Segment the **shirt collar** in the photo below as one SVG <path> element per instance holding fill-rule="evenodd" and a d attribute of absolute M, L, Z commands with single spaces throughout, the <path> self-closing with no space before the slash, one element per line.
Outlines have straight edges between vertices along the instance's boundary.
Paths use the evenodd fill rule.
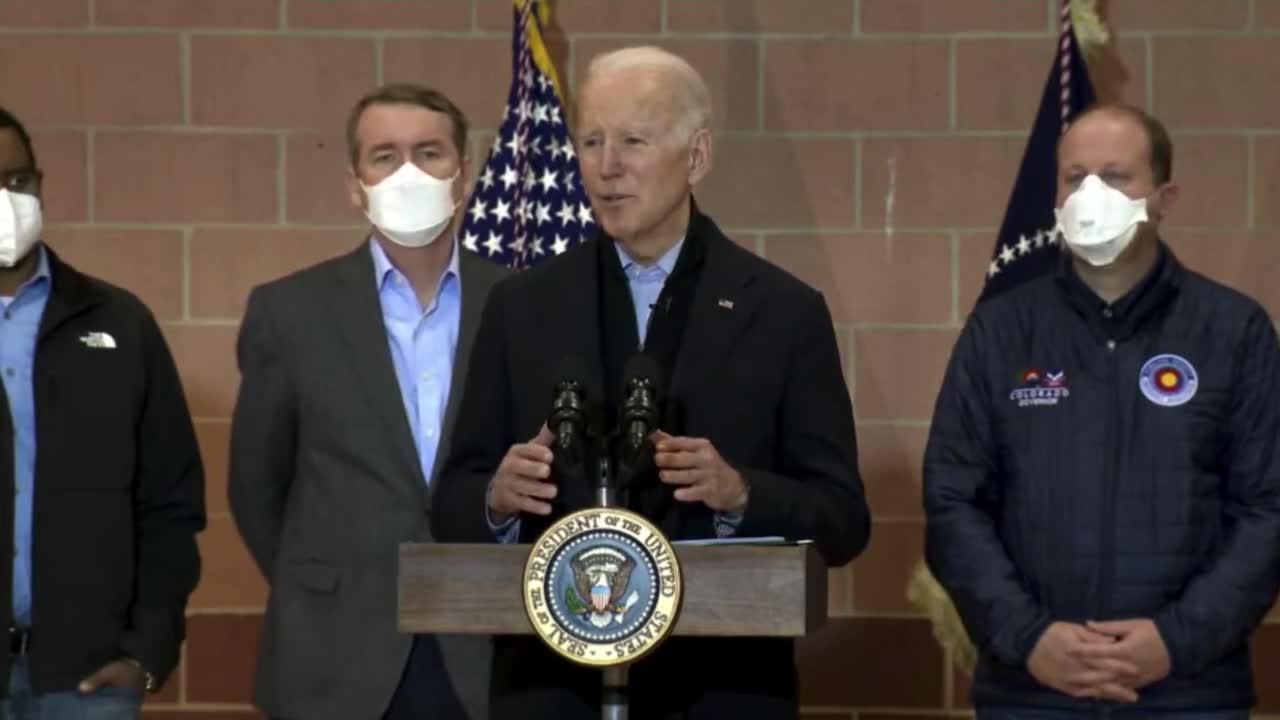
<path fill-rule="evenodd" d="M 32 276 L 25 281 L 15 292 L 14 297 L 20 295 L 29 288 L 34 287 L 40 284 L 51 284 L 52 279 L 50 263 L 48 258 L 48 254 L 44 248 L 43 243 L 38 243 L 32 252 L 38 253 L 37 264 L 36 268 Z"/>
<path fill-rule="evenodd" d="M 657 262 L 647 267 L 656 267 L 661 270 L 664 277 L 670 275 L 674 269 L 685 240 L 683 236 L 679 241 L 655 261 Z M 627 253 L 621 244 L 615 241 L 614 245 L 624 272 L 628 271 L 632 266 L 642 265 Z"/>
<path fill-rule="evenodd" d="M 51 280 L 51 269 L 47 253 L 42 242 L 36 245 L 35 252 L 39 253 L 35 272 L 26 284 L 31 284 L 40 279 Z"/>
<path fill-rule="evenodd" d="M 400 272 L 391 262 L 381 245 L 376 238 L 371 236 L 369 240 L 374 266 L 375 284 L 381 290 L 392 277 L 401 276 Z M 437 290 L 437 294 L 443 290 L 449 278 L 453 278 L 456 283 L 460 279 L 460 250 L 456 238 L 452 242 L 452 247 L 450 260 L 443 273 Z"/>

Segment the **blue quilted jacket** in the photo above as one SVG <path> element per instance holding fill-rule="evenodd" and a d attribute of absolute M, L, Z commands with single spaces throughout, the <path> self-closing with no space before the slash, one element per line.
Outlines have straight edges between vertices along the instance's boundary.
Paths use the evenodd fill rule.
<path fill-rule="evenodd" d="M 1185 269 L 1163 245 L 1155 268 L 1139 286 L 1115 304 L 1105 304 L 1081 282 L 1065 257 L 1056 272 L 986 301 L 974 310 L 954 349 L 936 407 L 924 463 L 927 562 L 953 600 L 981 655 L 971 693 L 974 703 L 1096 710 L 1099 702 L 1074 699 L 1039 684 L 1025 669 L 1028 656 L 1049 622 L 1153 618 L 1172 657 L 1171 677 L 1141 690 L 1137 710 L 1247 708 L 1255 699 L 1246 640 L 1275 600 L 1280 574 L 1280 349 L 1272 321 L 1254 300 Z"/>

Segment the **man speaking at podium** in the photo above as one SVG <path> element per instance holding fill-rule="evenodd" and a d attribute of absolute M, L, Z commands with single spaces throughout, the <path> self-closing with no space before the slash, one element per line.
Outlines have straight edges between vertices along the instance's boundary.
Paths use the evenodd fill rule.
<path fill-rule="evenodd" d="M 666 396 L 652 461 L 625 489 L 627 505 L 659 525 L 671 539 L 777 535 L 813 541 L 829 565 L 844 565 L 861 552 L 869 538 L 869 514 L 857 468 L 854 423 L 829 312 L 820 293 L 731 242 L 695 205 L 691 190 L 712 168 L 711 100 L 703 78 L 682 59 L 656 48 L 629 48 L 594 58 L 580 92 L 576 143 L 585 185 L 601 229 L 596 239 L 496 285 L 481 319 L 450 454 L 437 487 L 432 522 L 441 541 L 534 540 L 557 516 L 595 504 L 585 474 L 562 474 L 551 449 L 553 435 L 546 427 L 554 386 L 563 381 L 579 382 L 598 430 L 608 432 L 617 426 L 625 375 L 640 349 L 653 361 L 659 395 Z M 630 672 L 633 717 L 736 718 L 795 718 L 798 712 L 792 642 L 781 639 L 674 639 L 638 663 Z M 495 644 L 492 708 L 493 718 L 598 718 L 600 713 L 600 672 L 563 661 L 534 637 L 502 637 Z"/>

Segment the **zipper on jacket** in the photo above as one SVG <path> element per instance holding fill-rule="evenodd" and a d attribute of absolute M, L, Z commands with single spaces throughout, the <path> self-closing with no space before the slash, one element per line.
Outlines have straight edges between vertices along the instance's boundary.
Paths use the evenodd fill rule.
<path fill-rule="evenodd" d="M 1101 525 L 1100 561 L 1101 565 L 1095 601 L 1095 621 L 1107 620 L 1112 609 L 1109 594 L 1114 583 L 1116 561 L 1115 556 L 1118 532 L 1116 524 L 1119 467 L 1121 458 L 1119 433 L 1124 424 L 1120 414 L 1120 387 L 1118 380 L 1117 341 L 1108 338 L 1105 345 L 1107 352 L 1107 382 L 1108 411 L 1106 415 L 1107 431 L 1105 435 L 1104 454 L 1105 462 L 1104 481 L 1100 495 L 1101 511 L 1099 517 Z"/>

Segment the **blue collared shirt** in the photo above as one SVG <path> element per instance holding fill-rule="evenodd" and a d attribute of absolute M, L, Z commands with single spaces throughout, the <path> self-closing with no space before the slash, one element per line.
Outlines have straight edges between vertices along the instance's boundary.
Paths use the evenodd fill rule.
<path fill-rule="evenodd" d="M 673 271 L 684 242 L 683 237 L 654 263 L 646 265 L 636 261 L 616 242 L 615 248 L 627 279 L 636 317 L 636 322 L 641 348 L 645 342 L 652 311 L 667 279 Z"/>
<path fill-rule="evenodd" d="M 38 329 L 49 298 L 52 282 L 47 255 L 42 245 L 36 247 L 39 257 L 35 274 L 20 286 L 13 297 L 0 297 L 0 366 L 3 370 L 3 381 L 14 433 L 14 488 L 15 492 L 14 547 L 12 586 L 13 616 L 15 624 L 29 626 L 31 622 L 32 596 L 31 592 L 32 536 L 36 448 L 33 370 Z"/>
<path fill-rule="evenodd" d="M 424 479 L 430 482 L 437 457 L 451 382 L 460 324 L 461 300 L 461 280 L 459 272 L 459 247 L 454 243 L 450 262 L 442 276 L 430 307 L 423 308 L 410 282 L 392 263 L 377 240 L 371 237 L 370 243 L 381 310 L 395 372 Z"/>

